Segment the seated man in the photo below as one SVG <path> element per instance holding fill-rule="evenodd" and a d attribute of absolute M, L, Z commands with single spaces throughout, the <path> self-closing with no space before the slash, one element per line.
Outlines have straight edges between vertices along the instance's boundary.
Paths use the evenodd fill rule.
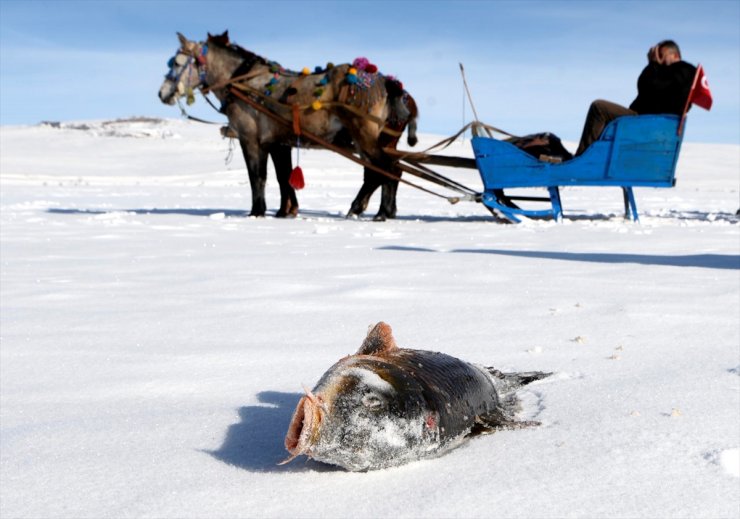
<path fill-rule="evenodd" d="M 581 155 L 591 143 L 598 139 L 607 124 L 615 118 L 626 115 L 657 114 L 671 114 L 682 115 L 696 72 L 696 67 L 681 60 L 680 49 L 674 41 L 665 40 L 652 47 L 648 53 L 648 64 L 639 76 L 637 84 L 638 90 L 637 97 L 628 108 L 603 100 L 593 101 L 588 112 L 579 146 L 575 156 Z"/>

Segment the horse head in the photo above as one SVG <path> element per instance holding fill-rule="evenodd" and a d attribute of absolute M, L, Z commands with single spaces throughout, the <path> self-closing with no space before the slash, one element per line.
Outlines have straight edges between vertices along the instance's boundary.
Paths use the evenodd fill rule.
<path fill-rule="evenodd" d="M 205 56 L 207 52 L 207 47 L 199 43 L 187 40 L 182 34 L 177 33 L 180 42 L 180 46 L 176 53 L 168 62 L 169 70 L 159 90 L 159 97 L 162 102 L 173 106 L 179 97 L 187 96 L 188 104 L 192 104 L 194 90 L 204 85 L 205 81 Z"/>

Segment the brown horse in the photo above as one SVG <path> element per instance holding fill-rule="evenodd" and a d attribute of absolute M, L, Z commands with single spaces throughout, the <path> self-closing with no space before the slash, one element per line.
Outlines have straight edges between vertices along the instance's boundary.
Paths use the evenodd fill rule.
<path fill-rule="evenodd" d="M 264 191 L 266 179 L 268 154 L 272 157 L 281 191 L 281 204 L 277 216 L 296 215 L 298 207 L 294 189 L 289 185 L 291 165 L 290 148 L 298 143 L 293 125 L 282 124 L 233 96 L 229 86 L 232 81 L 243 93 L 286 121 L 293 121 L 297 106 L 301 130 L 312 133 L 330 142 L 355 151 L 372 164 L 401 177 L 391 158 L 383 152 L 383 147 L 395 147 L 403 130 L 408 127 L 408 143 L 414 145 L 417 110 L 413 99 L 394 78 L 383 76 L 371 65 L 362 70 L 347 64 L 329 67 L 309 73 L 306 69 L 301 73 L 288 71 L 276 64 L 231 43 L 226 32 L 219 36 L 209 36 L 206 43 L 192 42 L 179 34 L 180 48 L 170 63 L 170 70 L 158 94 L 163 103 L 172 104 L 181 96 L 191 97 L 196 88 L 209 88 L 222 103 L 221 111 L 227 115 L 230 127 L 238 136 L 247 166 L 252 192 L 252 216 L 264 216 L 266 208 Z M 382 185 L 381 205 L 375 219 L 395 218 L 398 181 L 366 168 L 363 184 L 351 206 L 348 216 L 357 216 L 363 213 L 374 191 Z"/>

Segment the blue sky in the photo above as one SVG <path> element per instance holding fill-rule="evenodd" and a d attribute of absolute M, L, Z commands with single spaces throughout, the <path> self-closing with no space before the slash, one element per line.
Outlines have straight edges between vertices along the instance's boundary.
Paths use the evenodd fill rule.
<path fill-rule="evenodd" d="M 700 1 L 405 1 L 188 1 L 82 1 L 0 0 L 0 124 L 35 124 L 43 120 L 103 119 L 134 116 L 180 117 L 178 108 L 160 104 L 156 94 L 165 74 L 167 61 L 177 48 L 176 30 L 197 41 L 228 28 L 232 41 L 292 69 L 349 61 L 365 55 L 385 73 L 398 76 L 416 99 L 420 109 L 419 131 L 451 135 L 471 118 L 470 107 L 463 108 L 463 92 L 458 63 L 463 62 L 480 120 L 516 134 L 551 131 L 570 141 L 579 138 L 588 104 L 596 97 L 628 105 L 636 94 L 636 79 L 645 64 L 648 47 L 667 37 L 680 43 L 685 61 L 704 64 L 714 97 L 711 113 L 694 106 L 688 121 L 686 141 L 740 144 L 740 0 Z M 223 119 L 200 99 L 190 113 L 214 120 Z"/>

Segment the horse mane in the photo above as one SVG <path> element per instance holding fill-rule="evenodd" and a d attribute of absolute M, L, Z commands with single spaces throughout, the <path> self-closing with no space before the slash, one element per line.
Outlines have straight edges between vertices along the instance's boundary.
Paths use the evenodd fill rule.
<path fill-rule="evenodd" d="M 227 29 L 222 35 L 213 35 L 208 33 L 207 45 L 213 45 L 230 51 L 236 54 L 243 59 L 243 64 L 239 67 L 239 71 L 247 71 L 257 64 L 267 65 L 268 61 L 262 57 L 230 41 Z"/>
<path fill-rule="evenodd" d="M 339 95 L 340 102 L 354 105 L 364 109 L 373 104 L 386 94 L 394 107 L 393 112 L 389 121 L 390 126 L 397 125 L 401 128 L 405 127 L 409 120 L 415 120 L 418 116 L 418 109 L 414 99 L 405 91 L 401 82 L 392 76 L 385 76 L 381 72 L 369 74 L 361 74 L 365 79 L 351 89 L 345 84 Z M 232 77 L 238 77 L 247 73 L 257 64 L 266 65 L 277 68 L 280 74 L 287 75 L 299 75 L 300 73 L 284 69 L 274 62 L 269 61 L 262 57 L 230 41 L 228 30 L 219 35 L 213 35 L 208 32 L 207 44 L 222 48 L 236 54 L 242 58 L 242 62 L 232 74 Z M 324 74 L 335 66 L 333 65 L 314 73 Z"/>

